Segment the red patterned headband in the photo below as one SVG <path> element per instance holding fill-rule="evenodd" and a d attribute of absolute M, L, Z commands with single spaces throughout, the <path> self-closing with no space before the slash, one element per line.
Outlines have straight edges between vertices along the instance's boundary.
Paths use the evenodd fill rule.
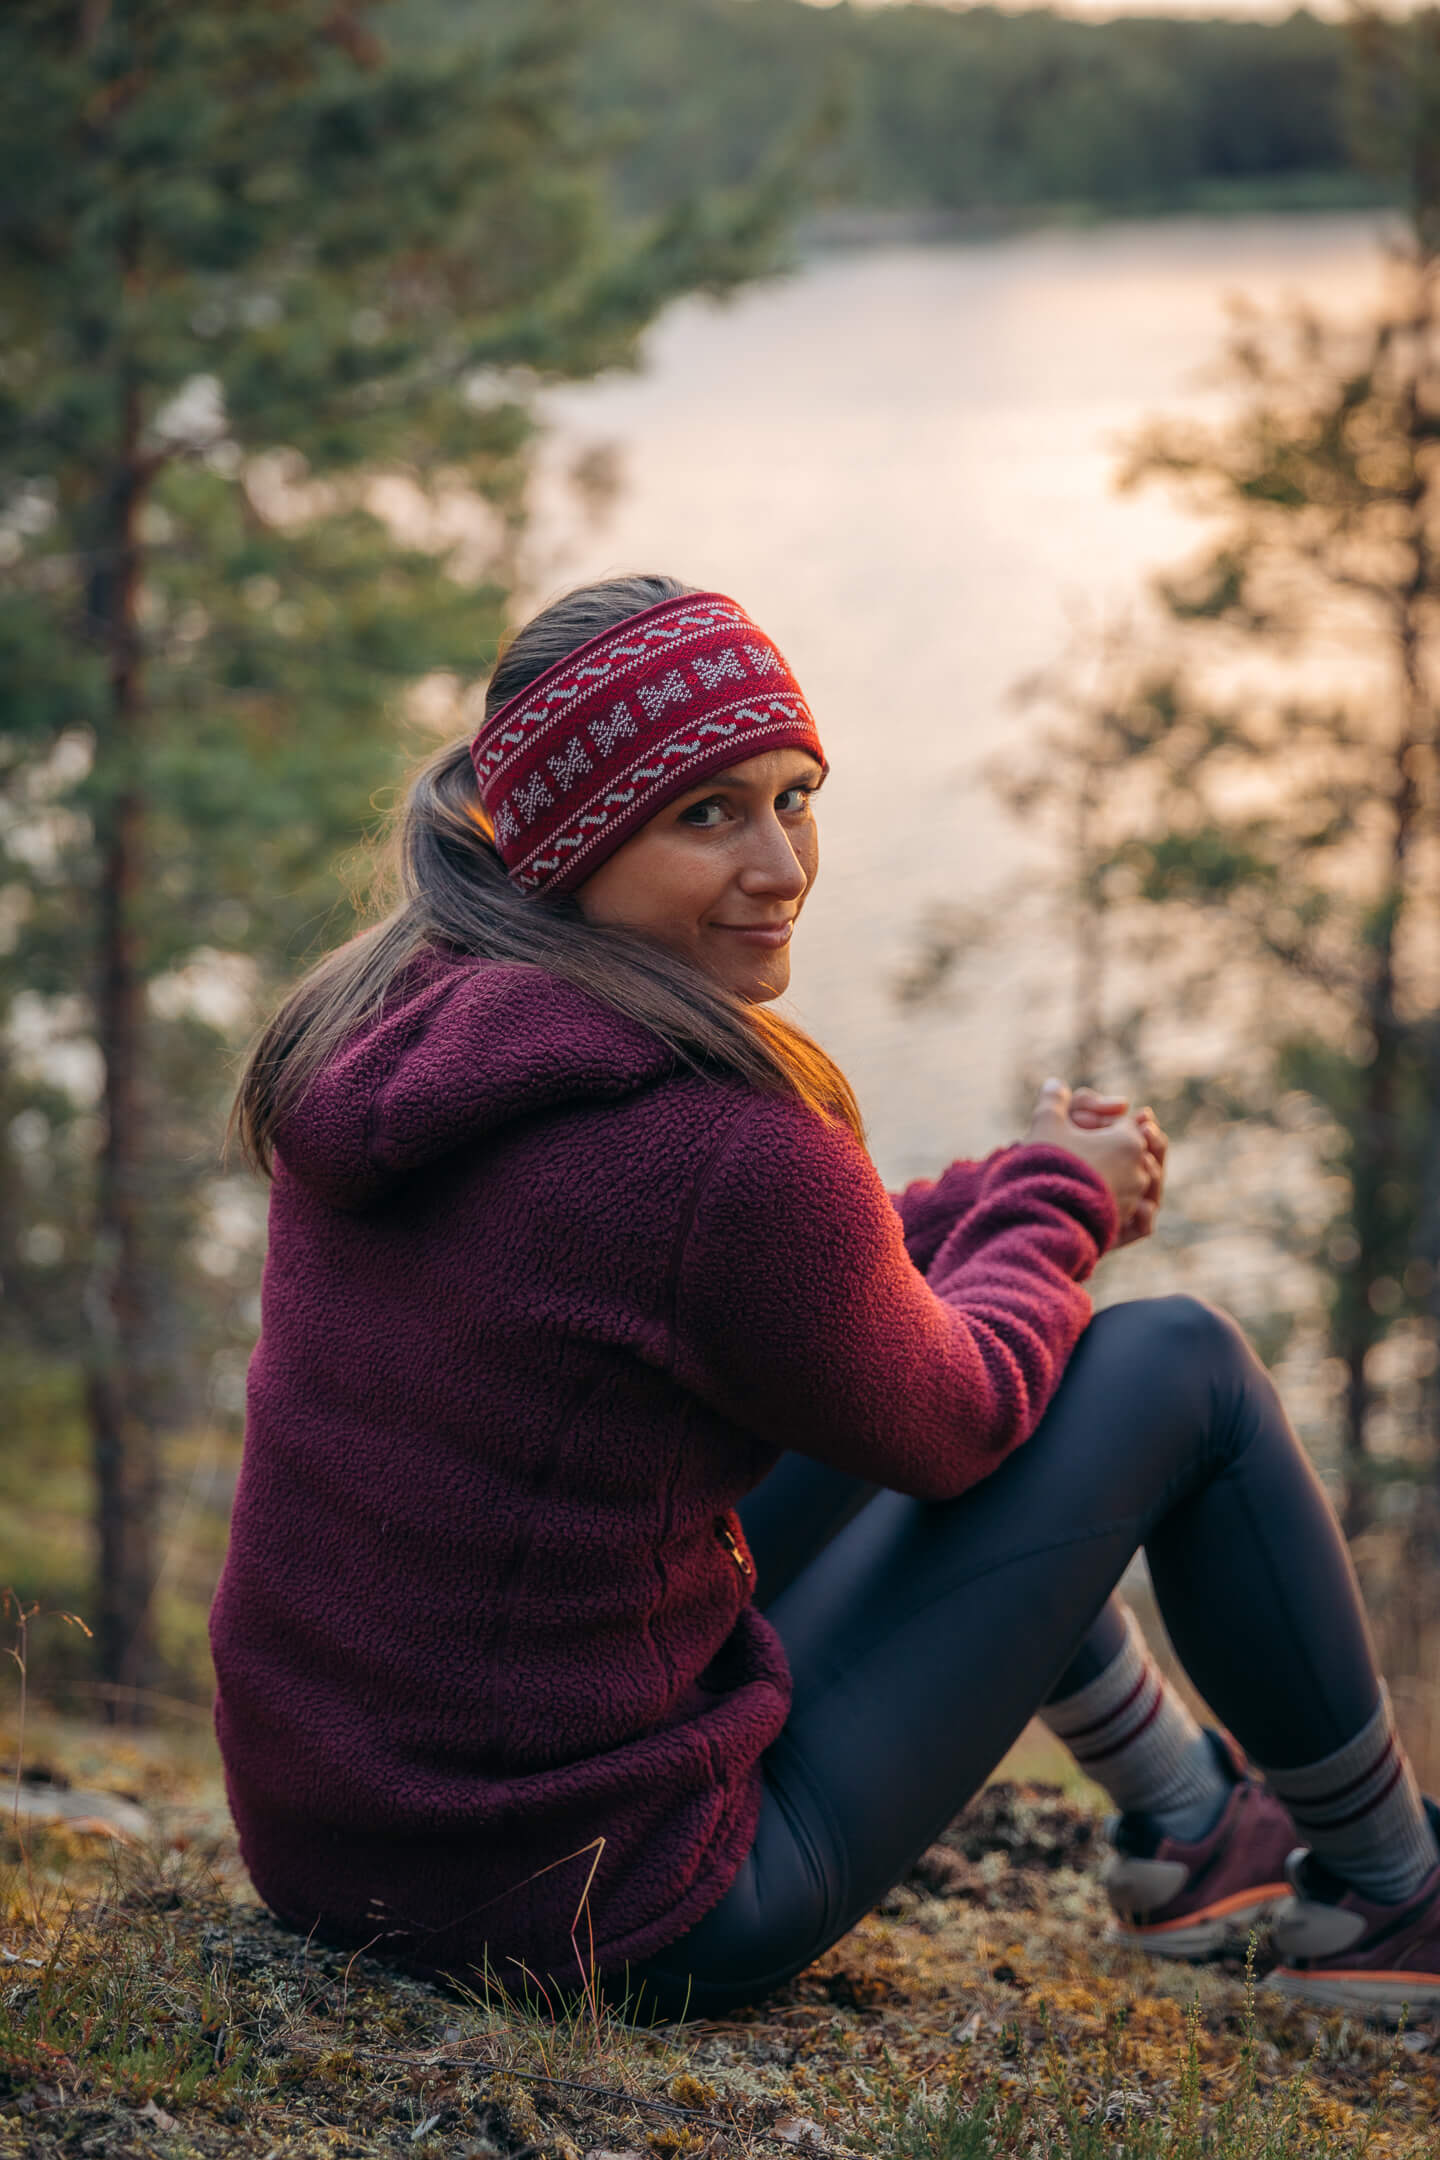
<path fill-rule="evenodd" d="M 568 891 L 579 885 L 667 802 L 707 776 L 767 749 L 794 745 L 825 762 L 809 707 L 780 653 L 735 602 L 717 593 L 697 593 L 661 602 L 591 640 L 538 677 L 485 721 L 470 747 L 482 801 L 511 880 L 526 890 Z"/>

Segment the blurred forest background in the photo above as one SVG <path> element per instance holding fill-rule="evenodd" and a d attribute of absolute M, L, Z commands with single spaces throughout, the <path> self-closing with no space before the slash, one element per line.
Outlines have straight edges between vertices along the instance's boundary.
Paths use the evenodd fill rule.
<path fill-rule="evenodd" d="M 1173 485 L 1204 515 L 1205 548 L 1145 601 L 1144 623 L 1105 628 L 1030 682 L 1034 759 L 1005 773 L 1008 806 L 1050 837 L 1050 899 L 1072 951 L 1072 997 L 1053 1046 L 1076 1077 L 1121 1077 L 1152 1094 L 1224 1197 L 1238 1150 L 1279 1131 L 1310 1175 L 1247 1200 L 1284 1286 L 1300 1267 L 1335 1387 L 1330 1465 L 1416 1744 L 1440 1776 L 1440 1724 L 1428 1725 L 1440 1635 L 1440 727 L 1436 704 L 1440 419 L 1440 20 L 1110 21 L 923 6 L 810 8 L 797 0 L 295 0 L 12 0 L 0 20 L 0 1573 L 26 1608 L 79 1613 L 93 1631 L 32 1627 L 32 1679 L 51 1700 L 130 1719 L 209 1702 L 204 1622 L 234 1480 L 263 1246 L 264 1191 L 219 1151 L 237 1054 L 275 990 L 350 925 L 371 879 L 364 846 L 411 759 L 463 713 L 522 587 L 544 392 L 636 363 L 644 331 L 680 296 L 731 293 L 825 242 L 1186 209 L 1392 204 L 1405 222 L 1384 304 L 1368 322 L 1330 325 L 1300 313 L 1237 327 L 1227 422 L 1160 425 L 1134 445 L 1129 479 Z M 942 911 L 917 931 L 906 1000 L 937 998 L 966 960 L 974 923 Z M 1284 1292 L 1247 1318 L 1276 1353 L 1297 1317 Z M 582 458 L 568 476 L 579 514 L 606 479 Z"/>

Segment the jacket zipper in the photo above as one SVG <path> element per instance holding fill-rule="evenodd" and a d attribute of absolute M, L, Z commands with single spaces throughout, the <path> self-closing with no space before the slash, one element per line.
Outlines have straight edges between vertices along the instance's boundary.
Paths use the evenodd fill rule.
<path fill-rule="evenodd" d="M 742 1577 L 749 1578 L 754 1574 L 753 1564 L 725 1517 L 717 1518 L 717 1529 L 720 1537 Z"/>

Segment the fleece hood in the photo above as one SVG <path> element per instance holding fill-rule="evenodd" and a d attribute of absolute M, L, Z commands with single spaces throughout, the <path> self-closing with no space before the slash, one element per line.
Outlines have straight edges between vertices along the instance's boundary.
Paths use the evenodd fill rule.
<path fill-rule="evenodd" d="M 515 1121 L 573 1102 L 612 1102 L 650 1085 L 673 1070 L 674 1054 L 644 1028 L 538 968 L 431 956 L 406 972 L 375 1021 L 356 1035 L 320 1072 L 295 1110 L 283 1121 L 275 1144 L 283 1169 L 335 1206 L 360 1210 L 385 1198 L 407 1176 Z"/>

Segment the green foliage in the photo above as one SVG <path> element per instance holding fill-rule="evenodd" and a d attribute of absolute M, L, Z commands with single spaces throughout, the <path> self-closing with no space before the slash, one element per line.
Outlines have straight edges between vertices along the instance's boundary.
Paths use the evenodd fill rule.
<path fill-rule="evenodd" d="M 1434 6 L 1419 7 L 1406 16 L 1392 16 L 1368 4 L 1357 9 L 1349 39 L 1351 63 L 1347 75 L 1348 130 L 1358 161 L 1381 175 L 1402 194 L 1424 249 L 1432 253 L 1440 246 L 1440 13 Z"/>
<path fill-rule="evenodd" d="M 747 177 L 770 143 L 828 87 L 843 99 L 847 120 L 814 169 L 813 186 L 822 203 L 958 211 L 1062 202 L 1105 206 L 1182 205 L 1227 187 L 1259 193 L 1328 174 L 1343 177 L 1354 201 L 1365 194 L 1344 134 L 1343 33 L 1302 10 L 1278 24 L 1143 18 L 1093 23 L 1049 11 L 922 5 L 819 8 L 785 0 L 613 0 L 586 79 L 587 108 L 615 130 L 623 149 L 618 171 L 628 204 L 654 209 L 696 182 L 731 186 Z M 403 0 L 407 18 L 432 38 L 463 19 L 461 0 Z"/>
<path fill-rule="evenodd" d="M 967 2098 L 962 2089 L 949 2085 L 936 2103 L 917 2105 L 913 2102 L 892 2117 L 883 2151 L 884 2160 L 990 2160 L 990 2156 L 1016 2148 L 1024 2132 L 1024 2109 L 1017 2098 L 1006 2099 L 997 2080 L 992 2080 L 973 2098 Z"/>
<path fill-rule="evenodd" d="M 181 1940 L 156 1916 L 156 1901 L 180 1896 L 176 1870 L 162 1889 L 120 1889 L 126 1916 L 123 1955 L 105 1954 L 100 1945 L 57 1944 L 39 1966 L 38 1978 L 0 2003 L 0 2043 L 16 2077 L 38 2073 L 58 2058 L 74 2064 L 82 2076 L 100 2080 L 124 2098 L 154 2106 L 157 2094 L 175 2108 L 220 2107 L 254 2075 L 253 2046 L 231 2030 L 231 1996 L 223 1966 L 206 1957 L 199 1941 Z"/>
<path fill-rule="evenodd" d="M 106 1703 L 96 1692 L 93 1643 L 58 1617 L 66 1611 L 88 1616 L 94 1605 L 94 1505 L 91 1444 L 83 1375 L 73 1362 L 50 1354 L 9 1350 L 3 1364 L 7 1425 L 0 1454 L 0 1591 L 10 1587 L 22 1605 L 40 1607 L 28 1635 L 29 1680 L 32 1697 L 92 1718 Z M 216 1428 L 223 1422 L 213 1414 L 204 1423 L 166 1437 L 167 1487 L 157 1526 L 158 1581 L 153 1600 L 155 1656 L 149 1684 L 170 1703 L 194 1706 L 194 1719 L 204 1723 L 215 1687 L 205 1622 L 225 1551 L 230 1500 L 239 1466 L 240 1436 Z M 213 1308 L 194 1318 L 200 1354 L 214 1347 L 219 1323 Z M 239 1366 L 245 1353 L 238 1342 L 231 1356 Z"/>

